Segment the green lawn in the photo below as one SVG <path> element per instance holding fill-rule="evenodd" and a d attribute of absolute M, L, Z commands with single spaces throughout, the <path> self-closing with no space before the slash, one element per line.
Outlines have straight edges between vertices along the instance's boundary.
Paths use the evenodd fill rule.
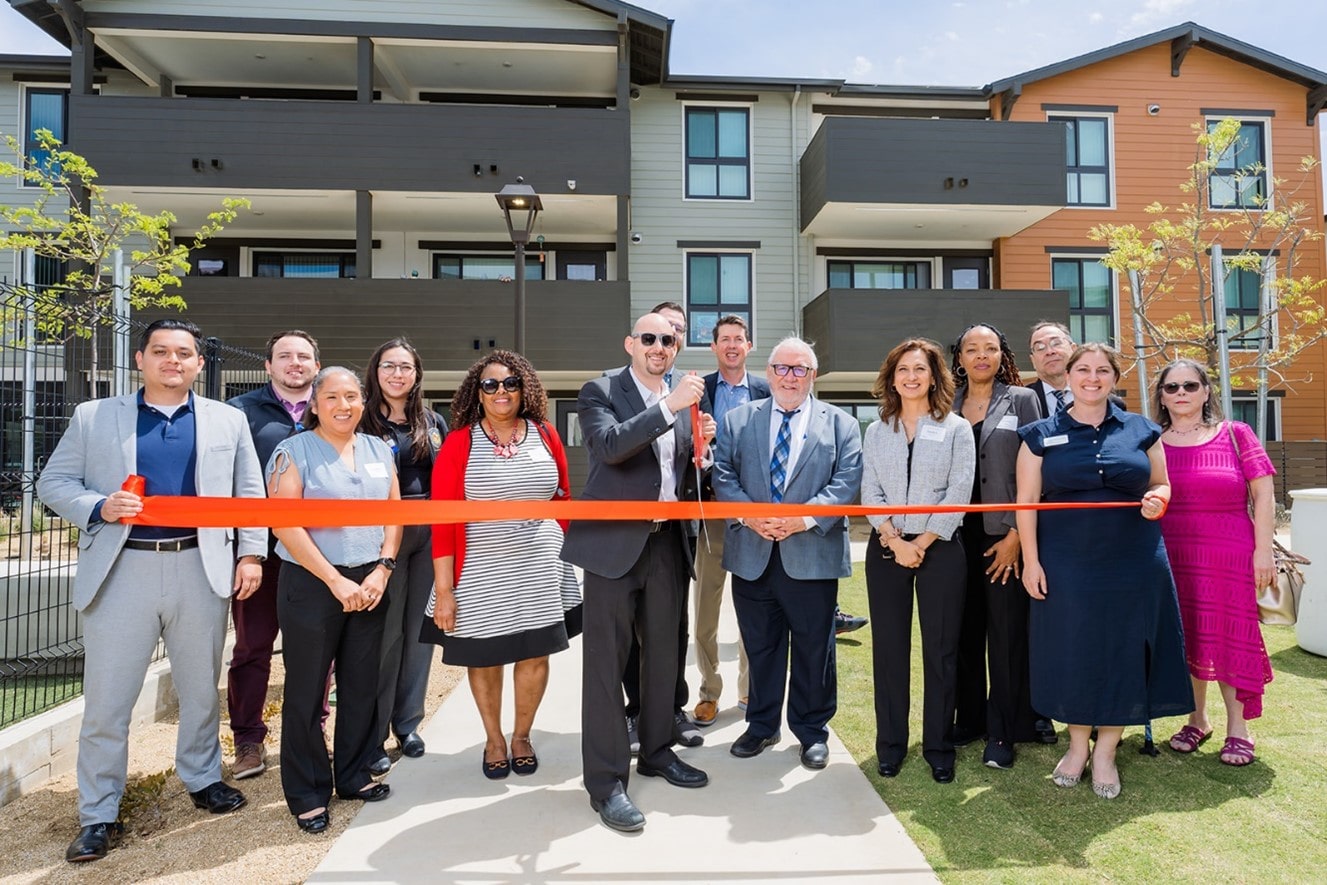
<path fill-rule="evenodd" d="M 1224 727 L 1193 756 L 1180 756 L 1163 745 L 1184 720 L 1180 718 L 1154 722 L 1160 757 L 1141 756 L 1142 727 L 1127 730 L 1118 758 L 1124 792 L 1114 802 L 1096 798 L 1086 780 L 1075 789 L 1056 788 L 1047 777 L 1067 747 L 1067 733 L 1056 746 L 1019 745 L 1015 769 L 1002 771 L 981 766 L 981 742 L 959 749 L 956 783 L 936 785 L 919 751 L 921 702 L 920 641 L 914 621 L 911 746 L 900 776 L 888 781 L 877 774 L 870 660 L 872 639 L 869 627 L 838 641 L 839 705 L 833 727 L 944 882 L 1219 882 L 1307 882 L 1327 879 L 1327 659 L 1308 655 L 1295 645 L 1293 628 L 1263 628 L 1276 677 L 1266 695 L 1264 716 L 1252 724 L 1259 759 L 1241 770 L 1218 762 Z M 859 562 L 852 578 L 841 583 L 840 600 L 843 610 L 868 615 L 863 570 Z M 1212 690 L 1211 721 L 1225 723 L 1219 693 Z"/>
<path fill-rule="evenodd" d="M 4 727 L 37 714 L 78 696 L 82 690 L 82 675 L 65 676 L 51 675 L 45 676 L 4 677 L 0 682 L 0 727 Z"/>

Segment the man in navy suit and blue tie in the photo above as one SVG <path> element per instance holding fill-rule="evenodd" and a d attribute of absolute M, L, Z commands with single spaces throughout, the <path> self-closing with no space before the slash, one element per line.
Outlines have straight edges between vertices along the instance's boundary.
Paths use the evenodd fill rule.
<path fill-rule="evenodd" d="M 838 580 L 851 574 L 847 518 L 820 517 L 759 517 L 729 522 L 722 564 L 732 574 L 734 606 L 750 665 L 750 694 L 746 715 L 747 729 L 730 748 L 734 756 L 749 759 L 780 740 L 780 721 L 784 700 L 784 684 L 788 684 L 787 724 L 801 745 L 801 764 L 810 769 L 823 769 L 828 761 L 828 723 L 836 711 L 837 689 L 834 638 Z M 717 501 L 848 505 L 857 499 L 862 474 L 861 437 L 858 422 L 844 411 L 811 396 L 819 361 L 808 342 L 788 337 L 772 350 L 766 372 L 772 397 L 728 412 L 719 435 L 712 477 Z"/>

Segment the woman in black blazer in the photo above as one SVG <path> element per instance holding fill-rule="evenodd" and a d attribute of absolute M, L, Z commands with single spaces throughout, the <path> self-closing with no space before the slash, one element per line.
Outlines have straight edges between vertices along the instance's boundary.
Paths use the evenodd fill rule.
<path fill-rule="evenodd" d="M 953 743 L 961 745 L 987 734 L 983 763 L 991 767 L 1008 769 L 1014 765 L 1014 742 L 1036 740 L 1028 680 L 1027 620 L 1029 600 L 1019 581 L 1020 545 L 1013 511 L 967 514 L 961 527 L 967 564 L 967 581 L 958 657 L 958 684 Z M 1021 386 L 1014 355 L 1004 335 L 988 324 L 975 324 L 964 331 L 951 348 L 957 387 L 953 409 L 970 423 L 978 455 L 971 504 L 1012 503 L 1015 499 L 1015 465 L 1020 443 L 1018 428 L 1040 419 L 1036 395 Z M 988 697 L 986 661 L 989 653 L 990 679 Z"/>

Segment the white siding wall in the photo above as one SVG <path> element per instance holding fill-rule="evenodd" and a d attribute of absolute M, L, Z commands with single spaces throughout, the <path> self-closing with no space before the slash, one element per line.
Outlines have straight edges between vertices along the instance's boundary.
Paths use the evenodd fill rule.
<path fill-rule="evenodd" d="M 82 4 L 87 12 L 195 16 L 210 16 L 397 23 L 406 22 L 431 25 L 486 26 L 533 28 L 568 28 L 616 30 L 614 17 L 565 0 L 473 0 L 444 3 L 428 0 L 312 0 L 278 3 L 237 0 L 224 4 L 201 3 L 196 0 L 87 0 Z"/>

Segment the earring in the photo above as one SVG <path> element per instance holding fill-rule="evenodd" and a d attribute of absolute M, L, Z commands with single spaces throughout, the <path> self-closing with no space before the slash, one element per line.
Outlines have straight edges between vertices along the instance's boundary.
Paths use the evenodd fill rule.
<path fill-rule="evenodd" d="M 960 365 L 954 372 L 955 376 L 961 379 L 966 378 L 967 374 L 965 367 Z"/>
<path fill-rule="evenodd" d="M 930 392 L 934 392 L 936 390 L 936 386 L 937 385 L 934 384 L 930 385 L 929 390 Z"/>

